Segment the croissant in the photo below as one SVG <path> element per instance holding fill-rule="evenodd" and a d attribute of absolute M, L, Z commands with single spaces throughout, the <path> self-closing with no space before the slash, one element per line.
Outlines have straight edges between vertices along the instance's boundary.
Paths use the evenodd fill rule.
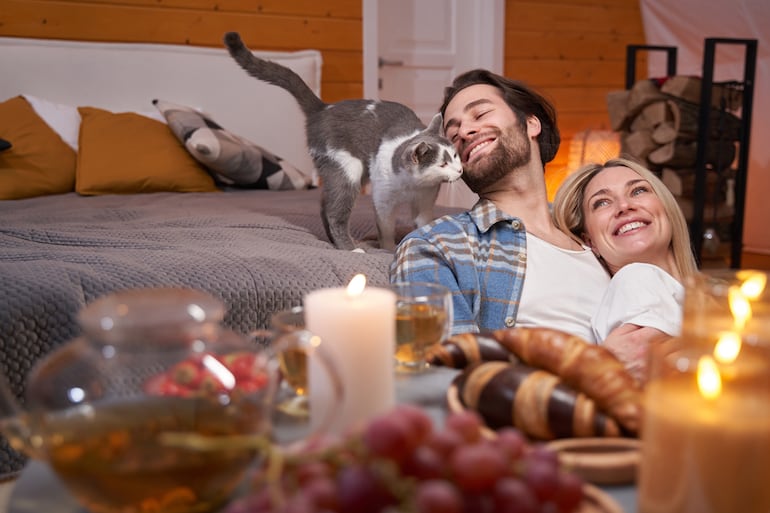
<path fill-rule="evenodd" d="M 426 359 L 430 364 L 460 369 L 464 368 L 472 364 L 484 361 L 506 361 L 515 362 L 519 359 L 495 339 L 481 334 L 464 333 L 453 336 L 439 344 L 435 344 L 426 353 Z"/>
<path fill-rule="evenodd" d="M 638 433 L 640 425 L 642 391 L 641 386 L 610 351 L 602 346 L 591 344 L 580 338 L 555 329 L 536 327 L 521 327 L 497 330 L 489 333 L 457 335 L 443 342 L 429 354 L 431 364 L 462 368 L 481 361 L 498 360 L 520 361 L 530 366 L 546 370 L 560 378 L 567 385 L 591 398 L 599 408 L 616 420 L 630 433 Z M 503 356 L 495 346 L 501 347 L 510 354 L 507 358 Z"/>
<path fill-rule="evenodd" d="M 458 398 L 464 407 L 478 411 L 488 427 L 495 429 L 513 425 L 529 436 L 544 440 L 557 438 L 578 437 L 619 436 L 626 434 L 615 420 L 598 410 L 594 401 L 562 383 L 558 377 L 549 372 L 522 364 L 497 361 L 490 361 L 470 366 L 458 375 L 453 382 L 458 390 Z"/>
<path fill-rule="evenodd" d="M 638 433 L 640 428 L 642 407 L 642 388 L 638 381 L 626 370 L 624 365 L 605 347 L 589 343 L 581 338 L 557 330 L 537 327 L 539 328 L 514 328 L 498 330 L 492 333 L 493 338 L 528 365 L 546 370 L 560 377 L 567 385 L 585 394 L 597 403 L 597 406 L 611 416 L 630 432 Z"/>

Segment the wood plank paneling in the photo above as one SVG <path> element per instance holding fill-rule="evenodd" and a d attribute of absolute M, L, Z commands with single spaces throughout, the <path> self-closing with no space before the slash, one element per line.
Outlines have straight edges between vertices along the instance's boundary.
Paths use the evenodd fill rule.
<path fill-rule="evenodd" d="M 322 92 L 326 101 L 336 101 L 363 90 L 362 55 L 362 6 L 360 0 L 336 0 L 325 2 L 310 0 L 281 1 L 275 0 L 103 0 L 0 0 L 0 35 L 40 38 L 180 44 L 222 48 L 222 35 L 231 30 L 240 32 L 247 45 L 254 49 L 267 50 L 297 50 L 310 48 L 319 49 L 323 53 Z"/>
<path fill-rule="evenodd" d="M 554 160 L 545 167 L 549 195 L 552 199 L 556 188 L 569 171 L 567 167 L 570 143 L 576 133 L 586 130 L 610 129 L 605 96 L 611 91 L 625 87 L 626 46 L 630 44 L 645 44 L 644 34 L 638 0 L 506 0 L 505 75 L 525 81 L 540 91 L 553 102 L 557 110 L 562 143 Z"/>
<path fill-rule="evenodd" d="M 322 97 L 328 102 L 361 97 L 363 89 L 362 4 L 360 0 L 174 0 L 0 0 L 0 35 L 70 39 L 152 42 L 220 47 L 222 35 L 229 30 L 239 31 L 248 45 L 254 49 L 275 50 L 319 49 L 323 53 Z M 548 165 L 549 171 L 566 165 L 571 137 L 582 130 L 607 128 L 606 93 L 624 87 L 626 44 L 645 44 L 638 0 L 506 0 L 505 75 L 526 81 L 551 98 L 559 113 L 562 146 L 554 161 Z"/>

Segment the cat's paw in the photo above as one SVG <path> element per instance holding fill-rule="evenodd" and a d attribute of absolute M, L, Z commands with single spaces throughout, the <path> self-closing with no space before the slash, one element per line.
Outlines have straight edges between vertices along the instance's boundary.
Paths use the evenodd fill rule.
<path fill-rule="evenodd" d="M 365 250 L 362 248 L 356 248 L 350 251 L 360 253 L 365 253 Z"/>

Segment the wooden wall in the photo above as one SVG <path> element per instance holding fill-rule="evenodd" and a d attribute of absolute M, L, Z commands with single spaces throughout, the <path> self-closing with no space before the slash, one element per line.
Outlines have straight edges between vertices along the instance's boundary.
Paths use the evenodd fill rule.
<path fill-rule="evenodd" d="M 220 47 L 222 35 L 229 30 L 239 31 L 251 48 L 283 50 L 317 48 L 323 52 L 322 94 L 325 101 L 362 97 L 362 0 L 0 0 L 0 35 L 69 39 L 156 42 Z M 566 170 L 570 139 L 578 132 L 588 129 L 609 129 L 605 98 L 608 91 L 624 88 L 626 44 L 645 43 L 638 0 L 506 0 L 505 75 L 526 81 L 546 94 L 557 107 L 563 142 L 554 162 L 548 165 L 549 190 L 553 191 Z"/>
<path fill-rule="evenodd" d="M 166 43 L 221 47 L 223 33 L 234 30 L 240 32 L 247 46 L 266 50 L 295 50 L 312 48 L 321 50 L 323 55 L 322 94 L 325 100 L 333 102 L 343 98 L 360 97 L 362 92 L 362 0 L 49 0 L 0 0 L 0 36 L 109 41 Z"/>
<path fill-rule="evenodd" d="M 627 44 L 644 44 L 645 40 L 638 0 L 506 0 L 504 68 L 506 76 L 526 81 L 550 98 L 556 107 L 562 139 L 561 148 L 553 162 L 547 165 L 546 175 L 551 196 L 566 172 L 570 141 L 576 133 L 586 130 L 610 130 L 606 104 L 606 93 L 625 88 L 626 48 Z M 642 77 L 642 66 L 646 66 L 646 59 L 642 56 L 638 61 L 638 76 Z"/>

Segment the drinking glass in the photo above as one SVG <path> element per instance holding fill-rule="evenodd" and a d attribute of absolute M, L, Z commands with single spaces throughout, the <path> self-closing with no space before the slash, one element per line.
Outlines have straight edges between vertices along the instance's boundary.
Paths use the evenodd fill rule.
<path fill-rule="evenodd" d="M 280 371 L 282 379 L 276 398 L 276 404 L 279 411 L 291 416 L 305 417 L 309 415 L 307 364 L 307 356 L 306 351 L 296 344 L 286 344 L 287 337 L 304 337 L 309 339 L 313 336 L 305 328 L 304 309 L 300 306 L 276 312 L 271 317 L 271 325 L 275 333 L 272 343 L 277 352 Z M 281 347 L 283 345 L 290 346 L 285 348 Z"/>
<path fill-rule="evenodd" d="M 441 342 L 449 336 L 452 323 L 452 295 L 448 288 L 435 283 L 413 282 L 399 282 L 390 286 L 396 294 L 396 336 L 395 369 L 401 372 L 418 372 L 427 368 L 426 353 L 430 347 Z"/>
<path fill-rule="evenodd" d="M 732 270 L 699 275 L 686 283 L 682 335 L 671 342 L 651 349 L 650 378 L 645 387 L 644 403 L 645 411 L 641 434 L 642 444 L 638 486 L 639 513 L 700 513 L 765 512 L 770 510 L 770 411 L 770 292 L 767 286 L 768 274 L 762 271 Z"/>

